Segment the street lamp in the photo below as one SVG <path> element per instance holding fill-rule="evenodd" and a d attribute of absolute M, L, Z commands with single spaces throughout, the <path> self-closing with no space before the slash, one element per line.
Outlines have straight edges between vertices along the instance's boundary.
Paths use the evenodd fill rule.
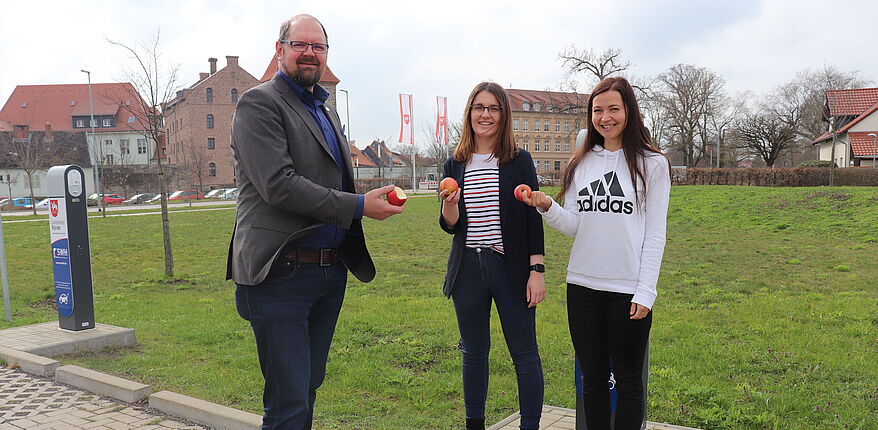
<path fill-rule="evenodd" d="M 95 180 L 97 191 L 98 204 L 102 213 L 102 216 L 106 216 L 105 204 L 102 193 L 102 188 L 100 182 L 100 167 L 101 161 L 97 160 L 97 154 L 95 153 L 96 149 L 94 140 L 95 134 L 95 124 L 93 111 L 92 88 L 90 76 L 90 71 L 85 70 L 81 70 L 81 72 L 86 73 L 88 78 L 89 99 L 90 113 L 91 141 L 91 150 L 93 166 L 95 174 Z"/>
<path fill-rule="evenodd" d="M 872 137 L 873 141 L 873 159 L 872 168 L 876 168 L 876 155 L 878 155 L 878 151 L 875 150 L 878 149 L 878 134 L 874 133 L 870 133 L 866 136 L 871 137 Z"/>
<path fill-rule="evenodd" d="M 349 110 L 349 94 L 348 90 L 343 89 L 339 89 L 339 91 L 344 92 L 346 95 L 346 118 L 347 126 L 346 131 L 347 137 L 350 142 L 351 138 L 350 123 Z"/>

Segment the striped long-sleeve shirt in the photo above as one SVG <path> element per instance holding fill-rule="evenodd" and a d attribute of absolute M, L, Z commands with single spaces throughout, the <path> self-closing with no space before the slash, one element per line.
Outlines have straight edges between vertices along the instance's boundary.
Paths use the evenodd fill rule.
<path fill-rule="evenodd" d="M 496 159 L 490 154 L 472 154 L 472 160 L 467 164 L 464 176 L 463 195 L 467 217 L 467 234 L 465 246 L 472 248 L 481 247 L 490 247 L 503 254 L 503 247 L 500 218 L 499 191 L 499 171 Z"/>

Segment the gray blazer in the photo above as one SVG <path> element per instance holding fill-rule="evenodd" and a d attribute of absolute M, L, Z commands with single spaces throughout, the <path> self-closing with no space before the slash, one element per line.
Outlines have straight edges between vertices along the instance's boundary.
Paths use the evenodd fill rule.
<path fill-rule="evenodd" d="M 231 145 L 234 153 L 238 189 L 236 222 L 230 246 L 227 265 L 227 278 L 243 285 L 257 285 L 265 279 L 272 263 L 287 243 L 303 237 L 322 225 L 333 224 L 348 229 L 350 233 L 340 249 L 340 257 L 347 268 L 361 281 L 368 282 L 374 278 L 375 268 L 365 244 L 361 221 L 353 219 L 357 203 L 357 194 L 343 192 L 343 175 L 316 123 L 301 101 L 281 77 L 276 77 L 249 90 L 239 100 L 232 123 Z M 353 174 L 347 140 L 340 132 L 340 121 L 335 110 L 325 106 L 325 111 L 335 130 L 344 164 L 351 179 Z M 347 189 L 354 189 L 353 184 L 348 182 Z"/>

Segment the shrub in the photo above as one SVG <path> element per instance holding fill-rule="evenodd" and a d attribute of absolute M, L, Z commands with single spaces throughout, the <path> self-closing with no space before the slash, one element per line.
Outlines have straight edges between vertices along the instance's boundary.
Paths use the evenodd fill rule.
<path fill-rule="evenodd" d="M 829 184 L 830 169 L 819 167 L 797 167 L 793 168 L 740 168 L 736 169 L 722 168 L 673 168 L 671 174 L 673 185 L 737 185 L 782 187 L 825 186 Z M 834 169 L 834 186 L 878 186 L 878 169 L 852 167 Z"/>

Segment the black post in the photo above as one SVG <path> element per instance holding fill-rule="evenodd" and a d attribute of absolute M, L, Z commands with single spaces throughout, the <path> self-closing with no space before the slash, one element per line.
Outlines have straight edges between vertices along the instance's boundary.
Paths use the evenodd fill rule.
<path fill-rule="evenodd" d="M 50 168 L 47 175 L 50 217 L 50 231 L 56 300 L 60 328 L 73 331 L 95 328 L 89 239 L 83 169 L 75 165 L 63 165 Z"/>

